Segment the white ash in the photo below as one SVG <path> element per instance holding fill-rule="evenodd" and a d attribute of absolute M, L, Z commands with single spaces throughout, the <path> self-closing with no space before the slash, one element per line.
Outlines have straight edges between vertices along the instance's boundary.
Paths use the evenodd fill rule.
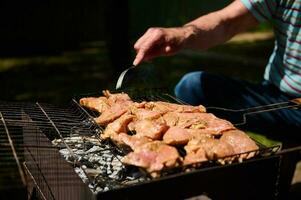
<path fill-rule="evenodd" d="M 73 169 L 75 170 L 75 171 L 80 177 L 83 181 L 85 183 L 89 183 L 89 179 L 88 178 L 83 170 L 84 169 L 82 169 L 78 167 L 77 167 Z"/>
<path fill-rule="evenodd" d="M 106 191 L 115 187 L 113 182 L 120 183 L 118 182 L 123 176 L 124 170 L 124 166 L 120 160 L 122 159 L 122 156 L 115 154 L 110 150 L 111 146 L 102 144 L 96 137 L 76 136 L 66 137 L 63 142 L 62 139 L 56 139 L 52 141 L 52 144 L 60 149 L 59 151 L 62 156 L 69 162 L 76 166 L 75 169 L 76 172 L 81 178 L 85 183 L 89 183 L 89 188 L 95 193 L 99 192 Z M 133 177 L 128 177 L 125 179 L 129 180 Z M 69 145 L 69 149 L 67 148 L 65 144 Z M 72 155 L 70 152 L 71 149 Z M 72 153 L 74 156 L 73 158 Z"/>
<path fill-rule="evenodd" d="M 97 146 L 94 146 L 87 151 L 85 152 L 88 153 L 93 153 L 98 151 L 102 151 L 103 149 L 101 147 Z"/>

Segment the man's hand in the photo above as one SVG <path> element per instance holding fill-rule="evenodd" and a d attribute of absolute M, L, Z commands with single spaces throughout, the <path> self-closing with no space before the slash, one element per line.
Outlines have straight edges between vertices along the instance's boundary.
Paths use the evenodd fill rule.
<path fill-rule="evenodd" d="M 150 28 L 136 43 L 134 47 L 137 53 L 136 57 L 132 65 L 138 65 L 141 61 L 146 61 L 158 56 L 169 55 L 173 54 L 184 48 L 200 50 L 204 50 L 222 43 L 228 40 L 237 33 L 247 30 L 247 29 L 258 25 L 257 21 L 240 0 L 236 0 L 223 9 L 200 17 L 190 22 L 183 27 L 175 28 Z"/>
<path fill-rule="evenodd" d="M 194 33 L 194 26 L 183 26 L 185 27 L 171 28 L 149 28 L 143 36 L 135 43 L 134 47 L 137 53 L 136 57 L 132 65 L 138 65 L 140 62 L 149 60 L 155 57 L 162 56 L 171 55 L 176 53 L 185 46 L 185 44 L 189 38 L 193 37 Z"/>

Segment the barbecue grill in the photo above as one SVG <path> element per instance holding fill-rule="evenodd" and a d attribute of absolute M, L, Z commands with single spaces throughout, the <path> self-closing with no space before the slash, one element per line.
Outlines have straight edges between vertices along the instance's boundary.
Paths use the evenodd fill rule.
<path fill-rule="evenodd" d="M 296 157 L 298 151 L 291 151 L 286 154 L 278 154 L 279 146 L 265 147 L 259 144 L 260 150 L 248 153 L 257 154 L 253 159 L 243 161 L 239 159 L 239 155 L 235 155 L 229 160 L 234 161 L 221 164 L 217 161 L 206 162 L 199 166 L 193 166 L 186 168 L 178 168 L 163 172 L 159 178 L 152 178 L 144 171 L 135 167 L 124 166 L 119 159 L 127 153 L 127 149 L 123 149 L 109 141 L 101 139 L 102 127 L 95 124 L 93 118 L 98 114 L 86 110 L 77 103 L 79 99 L 75 98 L 66 106 L 56 106 L 48 104 L 34 103 L 20 103 L 0 102 L 0 131 L 1 143 L 6 144 L 1 150 L 1 158 L 13 166 L 14 177 L 18 177 L 20 187 L 23 192 L 25 185 L 30 199 L 147 199 L 167 197 L 171 199 L 182 199 L 204 194 L 213 199 L 276 199 L 281 198 L 283 186 L 292 174 L 285 174 L 286 169 L 294 168 L 295 162 L 285 162 Z M 178 100 L 163 92 L 152 92 L 127 91 L 135 101 L 148 100 L 160 100 L 173 102 Z M 0 170 L 7 170 L 7 166 L 0 164 Z M 2 188 L 5 184 L 0 182 Z"/>

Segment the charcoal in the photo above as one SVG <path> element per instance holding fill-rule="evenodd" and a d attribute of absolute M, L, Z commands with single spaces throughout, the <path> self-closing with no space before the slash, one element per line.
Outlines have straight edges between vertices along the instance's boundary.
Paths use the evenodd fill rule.
<path fill-rule="evenodd" d="M 96 169 L 86 168 L 85 171 L 88 176 L 94 177 L 98 176 L 101 172 L 100 170 Z"/>
<path fill-rule="evenodd" d="M 102 188 L 98 186 L 99 187 L 96 187 L 95 191 L 96 193 L 104 191 L 103 190 L 103 188 Z"/>
<path fill-rule="evenodd" d="M 84 183 L 88 183 L 89 182 L 88 178 L 85 173 L 81 168 L 76 167 L 74 170 L 75 170 L 75 171 L 80 177 L 83 181 Z"/>
<path fill-rule="evenodd" d="M 93 146 L 93 147 L 86 151 L 86 153 L 93 153 L 98 151 L 102 151 L 103 149 L 101 147 L 97 146 Z"/>
<path fill-rule="evenodd" d="M 93 136 L 84 136 L 74 135 L 62 139 L 53 139 L 52 144 L 60 149 L 59 151 L 63 158 L 71 163 L 77 163 L 74 169 L 84 183 L 88 184 L 90 189 L 94 193 L 103 192 L 114 188 L 121 187 L 120 183 L 124 180 L 135 182 L 134 180 L 138 178 L 140 173 L 128 173 L 125 171 L 125 167 L 120 160 L 121 160 L 123 156 L 119 155 L 116 149 L 113 152 L 112 147 L 113 147 L 111 143 L 102 144 L 98 138 Z M 66 144 L 71 148 L 72 152 L 66 146 Z"/>
<path fill-rule="evenodd" d="M 59 151 L 66 160 L 69 161 L 71 160 L 71 155 L 68 149 L 67 148 L 63 149 L 59 150 Z"/>

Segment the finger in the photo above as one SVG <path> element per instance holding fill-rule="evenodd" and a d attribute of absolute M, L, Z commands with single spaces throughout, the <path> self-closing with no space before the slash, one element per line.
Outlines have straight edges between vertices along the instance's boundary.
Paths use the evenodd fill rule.
<path fill-rule="evenodd" d="M 154 28 L 149 28 L 144 34 L 143 36 L 138 39 L 134 45 L 134 49 L 138 50 L 140 47 L 143 42 L 144 44 L 144 40 L 145 41 L 151 36 L 151 32 L 153 32 Z"/>
<path fill-rule="evenodd" d="M 141 38 L 140 37 L 136 43 L 135 43 L 134 48 L 136 51 L 140 51 L 138 50 L 140 49 L 142 44 L 147 40 L 149 40 L 147 39 L 151 36 L 148 34 L 147 35 L 143 35 Z"/>
<path fill-rule="evenodd" d="M 143 52 L 145 51 L 139 51 L 136 56 L 135 61 L 134 59 L 133 65 L 136 66 L 141 63 L 141 62 L 144 58 L 145 53 Z"/>
<path fill-rule="evenodd" d="M 152 34 L 147 40 L 142 43 L 140 49 L 139 47 L 137 55 L 133 63 L 133 65 L 137 65 L 142 61 L 143 61 L 145 56 L 153 56 L 151 55 L 147 55 L 150 54 L 152 48 L 156 47 L 160 42 L 161 38 L 161 35 L 157 34 Z"/>
<path fill-rule="evenodd" d="M 148 54 L 145 54 L 144 58 L 143 59 L 144 61 L 148 61 L 151 60 L 156 57 L 161 56 L 167 56 L 174 55 L 176 51 L 177 50 L 173 48 L 174 47 L 167 45 L 169 46 L 160 46 L 152 48 Z"/>
<path fill-rule="evenodd" d="M 151 48 L 152 46 L 157 45 L 160 40 L 163 40 L 164 36 L 164 33 L 162 29 L 160 28 L 150 28 L 145 35 L 138 43 L 135 47 L 136 51 L 140 51 L 140 49 L 144 49 L 145 51 Z"/>

